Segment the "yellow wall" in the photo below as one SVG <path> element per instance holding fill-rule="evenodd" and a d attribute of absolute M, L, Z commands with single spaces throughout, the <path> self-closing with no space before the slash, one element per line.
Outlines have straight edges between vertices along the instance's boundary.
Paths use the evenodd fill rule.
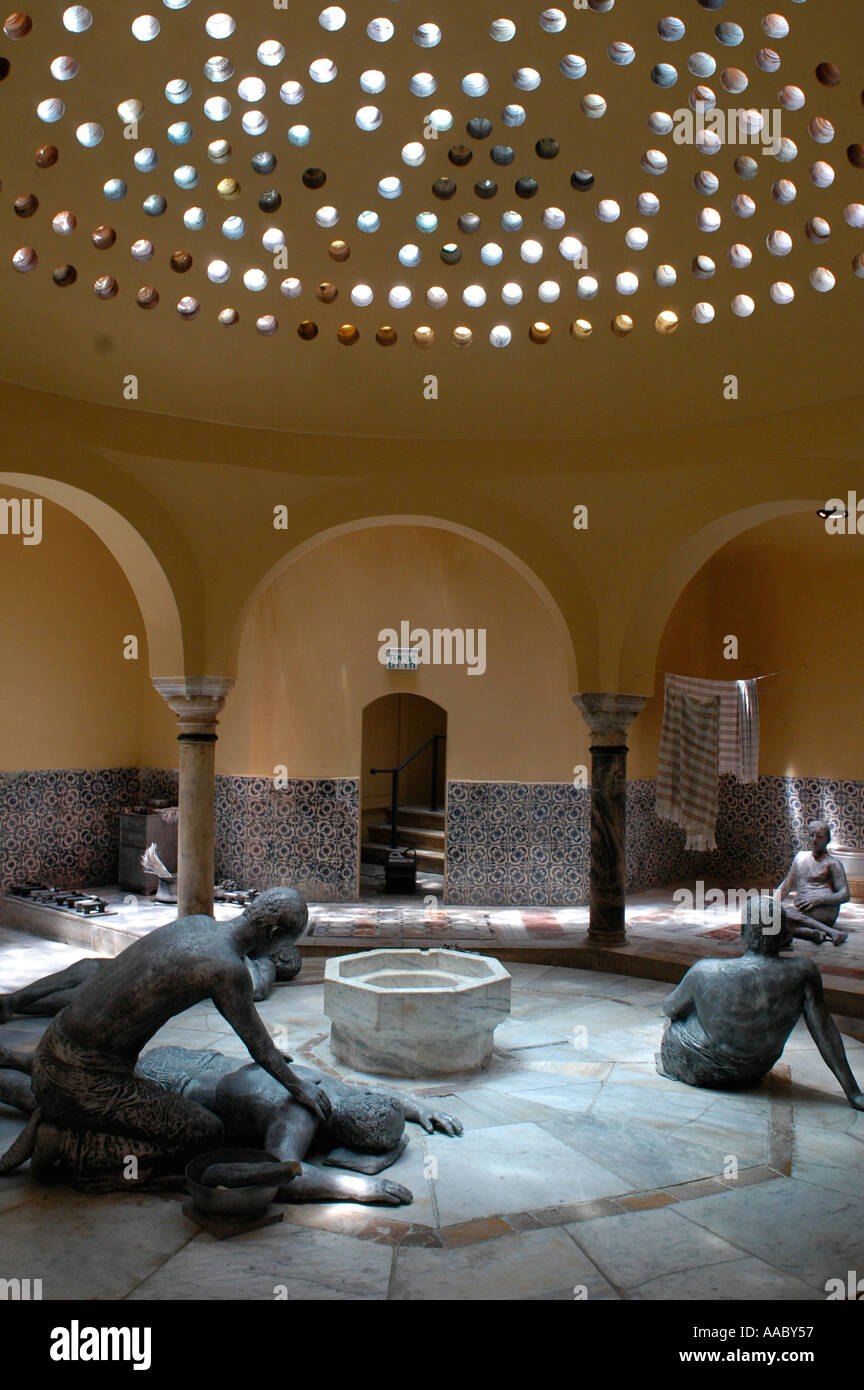
<path fill-rule="evenodd" d="M 3 662 L 0 684 L 0 765 L 4 770 L 138 765 L 142 750 L 142 719 L 157 698 L 148 679 L 146 642 L 140 612 L 127 580 L 107 549 L 84 524 L 61 508 L 43 501 L 41 544 L 24 546 L 21 536 L 0 534 L 0 648 Z M 127 635 L 139 636 L 138 661 L 124 660 L 123 643 Z M 5 499 L 22 495 L 7 487 L 1 491 Z"/>
<path fill-rule="evenodd" d="M 658 656 L 658 669 L 722 680 L 781 673 L 760 683 L 760 774 L 864 779 L 864 726 L 860 711 L 864 686 L 864 608 L 859 599 L 864 583 L 864 536 L 829 536 L 816 515 L 801 514 L 766 523 L 740 536 L 716 554 L 685 589 L 667 625 Z M 662 711 L 662 676 L 658 675 L 655 696 L 632 727 L 629 775 L 654 777 Z M 739 638 L 739 661 L 723 660 L 723 641 L 731 633 Z"/>
<path fill-rule="evenodd" d="M 448 711 L 447 775 L 452 779 L 568 781 L 575 764 L 587 763 L 587 732 L 572 702 L 561 632 L 533 590 L 507 563 L 476 543 L 441 529 L 425 527 L 377 527 L 332 539 L 296 561 L 264 592 L 251 613 L 241 646 L 238 685 L 225 708 L 217 753 L 219 771 L 272 776 L 274 767 L 285 764 L 291 776 L 359 776 L 361 765 L 362 711 L 370 702 L 387 693 L 405 691 L 424 696 Z M 398 627 L 402 618 L 419 628 L 486 628 L 487 634 L 486 674 L 468 676 L 465 667 L 425 666 L 413 673 L 388 672 L 378 661 L 378 631 Z"/>

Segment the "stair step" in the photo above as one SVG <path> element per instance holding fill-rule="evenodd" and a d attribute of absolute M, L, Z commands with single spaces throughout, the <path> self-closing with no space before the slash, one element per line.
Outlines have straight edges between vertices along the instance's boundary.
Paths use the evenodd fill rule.
<path fill-rule="evenodd" d="M 443 830 L 445 823 L 445 811 L 434 811 L 424 808 L 403 806 L 398 809 L 398 822 L 417 827 Z"/>
<path fill-rule="evenodd" d="M 417 853 L 417 870 L 435 873 L 443 873 L 445 857 L 443 851 L 420 849 Z M 376 864 L 386 864 L 390 851 L 389 843 L 385 845 L 364 841 L 361 845 L 361 862 Z"/>
<path fill-rule="evenodd" d="M 418 828 L 402 823 L 401 818 L 397 823 L 397 841 L 399 845 L 432 850 L 444 851 L 445 841 L 445 833 L 443 829 Z M 390 822 L 369 825 L 366 831 L 370 842 L 390 846 L 392 836 Z"/>

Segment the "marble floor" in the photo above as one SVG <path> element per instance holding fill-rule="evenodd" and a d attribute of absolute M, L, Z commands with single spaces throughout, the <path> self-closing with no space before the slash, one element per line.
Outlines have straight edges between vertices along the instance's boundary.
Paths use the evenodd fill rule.
<path fill-rule="evenodd" d="M 0 1277 L 42 1278 L 44 1299 L 133 1300 L 261 1299 L 338 1300 L 803 1300 L 824 1301 L 826 1281 L 864 1269 L 864 1115 L 850 1109 L 803 1027 L 795 1030 L 779 1065 L 757 1091 L 730 1096 L 695 1090 L 657 1076 L 654 1065 L 667 986 L 650 980 L 534 964 L 507 964 L 513 976 L 513 1015 L 497 1031 L 493 1063 L 481 1074 L 395 1083 L 463 1120 L 464 1134 L 456 1139 L 411 1127 L 412 1143 L 388 1175 L 414 1191 L 413 1204 L 392 1208 L 343 1204 L 285 1205 L 282 1223 L 220 1242 L 185 1218 L 180 1197 L 120 1194 L 95 1198 L 32 1185 L 27 1169 L 0 1180 Z M 329 1051 L 320 957 L 307 959 L 300 977 L 258 1007 L 276 1041 L 300 1060 L 348 1077 Z M 81 957 L 82 950 L 0 929 L 0 991 Z M 201 1005 L 174 1019 L 153 1042 L 215 1048 L 245 1061 L 243 1046 L 211 1005 Z M 4 1046 L 30 1049 L 42 1031 L 43 1021 L 17 1019 L 0 1030 Z M 0 1108 L 0 1145 L 5 1148 L 21 1127 L 20 1117 Z M 853 1070 L 864 1080 L 864 1044 L 845 1038 Z"/>

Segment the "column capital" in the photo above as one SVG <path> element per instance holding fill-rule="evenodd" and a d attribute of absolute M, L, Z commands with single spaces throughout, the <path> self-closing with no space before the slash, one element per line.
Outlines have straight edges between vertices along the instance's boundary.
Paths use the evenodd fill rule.
<path fill-rule="evenodd" d="M 572 697 L 590 731 L 594 745 L 600 746 L 626 746 L 627 735 L 630 725 L 645 705 L 648 696 L 613 693 L 583 693 Z"/>
<path fill-rule="evenodd" d="M 178 718 L 179 737 L 189 739 L 202 738 L 215 740 L 215 727 L 226 698 L 236 683 L 230 678 L 203 676 L 193 677 L 153 678 L 153 685 Z"/>

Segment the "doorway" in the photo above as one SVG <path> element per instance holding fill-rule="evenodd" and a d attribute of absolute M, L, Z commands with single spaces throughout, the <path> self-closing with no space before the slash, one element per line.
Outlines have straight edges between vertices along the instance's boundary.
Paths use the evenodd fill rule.
<path fill-rule="evenodd" d="M 375 895 L 383 889 L 384 867 L 393 846 L 416 853 L 418 895 L 443 895 L 446 846 L 445 824 L 447 712 L 426 697 L 396 692 L 373 701 L 363 710 L 361 797 L 361 891 Z"/>

